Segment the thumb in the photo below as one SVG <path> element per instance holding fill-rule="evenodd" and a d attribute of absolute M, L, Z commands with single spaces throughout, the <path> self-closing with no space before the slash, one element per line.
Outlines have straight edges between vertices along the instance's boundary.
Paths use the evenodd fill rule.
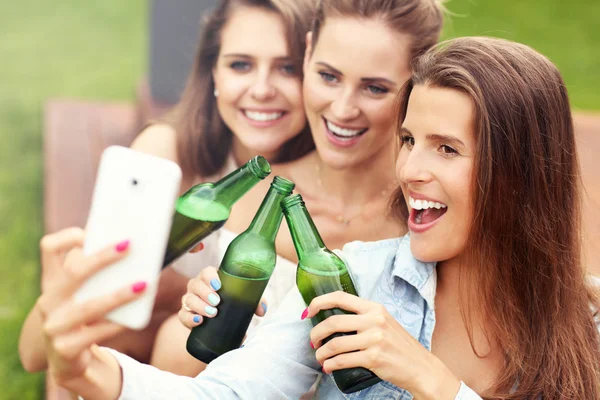
<path fill-rule="evenodd" d="M 267 302 L 265 298 L 262 298 L 255 312 L 256 315 L 261 317 L 266 315 L 267 310 L 268 306 Z"/>

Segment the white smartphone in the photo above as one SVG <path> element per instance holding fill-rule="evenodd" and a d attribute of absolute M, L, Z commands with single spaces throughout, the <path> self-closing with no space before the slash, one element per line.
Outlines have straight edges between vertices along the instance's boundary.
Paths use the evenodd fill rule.
<path fill-rule="evenodd" d="M 100 251 L 107 246 L 129 239 L 129 254 L 122 260 L 94 274 L 75 294 L 75 300 L 79 302 L 110 293 L 118 288 L 144 280 L 148 285 L 142 297 L 115 310 L 107 315 L 108 319 L 129 328 L 138 330 L 146 327 L 150 321 L 160 273 L 173 218 L 175 203 L 180 189 L 181 171 L 177 163 L 120 146 L 111 146 L 104 151 L 101 157 L 86 228 L 86 234 L 83 251 L 86 256 Z"/>

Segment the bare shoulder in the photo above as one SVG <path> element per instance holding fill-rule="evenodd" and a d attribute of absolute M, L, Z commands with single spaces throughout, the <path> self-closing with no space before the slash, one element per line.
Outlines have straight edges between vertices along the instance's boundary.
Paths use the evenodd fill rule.
<path fill-rule="evenodd" d="M 175 129 L 171 126 L 167 124 L 152 124 L 145 128 L 136 138 L 130 147 L 135 150 L 160 157 L 179 163 L 177 152 L 177 135 Z M 181 192 L 183 192 L 193 185 L 205 180 L 201 177 L 195 176 L 189 176 L 184 173 L 181 186 Z"/>
<path fill-rule="evenodd" d="M 173 127 L 167 124 L 152 124 L 145 128 L 135 139 L 131 146 L 132 149 L 168 159 L 173 161 L 178 162 L 176 133 Z"/>

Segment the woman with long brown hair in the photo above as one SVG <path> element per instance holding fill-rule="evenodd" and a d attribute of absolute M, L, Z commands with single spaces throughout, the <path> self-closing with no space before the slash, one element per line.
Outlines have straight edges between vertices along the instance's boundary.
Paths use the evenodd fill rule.
<path fill-rule="evenodd" d="M 44 323 L 52 372 L 61 384 L 89 399 L 159 398 L 163 395 L 211 398 L 295 398 L 308 389 L 320 373 L 326 374 L 317 391 L 318 398 L 344 398 L 329 377 L 333 370 L 361 366 L 374 372 L 385 381 L 345 397 L 350 398 L 491 399 L 600 399 L 600 343 L 594 316 L 599 300 L 586 278 L 580 259 L 580 181 L 570 107 L 564 83 L 555 65 L 529 47 L 496 38 L 462 38 L 449 41 L 426 53 L 413 67 L 413 75 L 399 96 L 398 126 L 401 142 L 396 171 L 401 186 L 393 206 L 405 219 L 410 234 L 402 238 L 368 243 L 355 242 L 344 246 L 342 255 L 358 284 L 360 297 L 338 292 L 316 298 L 305 311 L 301 295 L 293 290 L 278 315 L 265 324 L 240 348 L 218 358 L 197 378 L 176 377 L 139 364 L 123 355 L 94 347 L 93 343 L 116 328 L 96 321 L 107 311 L 137 296 L 123 287 L 111 298 L 94 301 L 82 307 L 67 300 L 49 312 Z M 101 256 L 84 259 L 79 251 L 73 252 L 66 264 L 79 267 L 91 263 L 96 269 L 124 256 L 108 248 Z M 308 319 L 321 310 L 338 307 L 355 313 L 331 317 L 313 328 Z M 357 332 L 348 336 L 339 336 L 322 345 L 323 339 L 336 332 Z M 70 288 L 79 287 L 79 280 L 70 279 Z"/>
<path fill-rule="evenodd" d="M 205 18 L 196 54 L 181 100 L 163 120 L 151 122 L 137 137 L 131 147 L 136 150 L 169 159 L 178 163 L 183 171 L 181 193 L 196 183 L 218 180 L 258 153 L 274 163 L 290 161 L 302 156 L 314 148 L 314 143 L 307 123 L 302 100 L 302 61 L 305 48 L 305 36 L 310 27 L 317 0 L 220 0 Z M 128 331 L 103 344 L 125 352 L 140 360 L 150 361 L 161 368 L 172 369 L 178 364 L 165 363 L 159 352 L 153 350 L 158 329 L 167 317 L 177 312 L 189 278 L 195 276 L 203 266 L 216 263 L 220 259 L 214 251 L 220 231 L 204 242 L 208 248 L 199 256 L 187 255 L 162 272 L 151 324 L 143 331 Z M 29 371 L 37 371 L 47 367 L 40 335 L 39 309 L 35 307 L 30 313 L 22 330 L 19 349 L 23 365 Z M 243 204 L 235 209 L 230 219 L 235 221 L 239 213 L 245 208 Z M 262 188 L 255 188 L 253 192 L 263 194 Z M 45 282 L 44 287 L 51 286 L 54 282 Z M 160 350 L 169 350 L 158 344 Z"/>

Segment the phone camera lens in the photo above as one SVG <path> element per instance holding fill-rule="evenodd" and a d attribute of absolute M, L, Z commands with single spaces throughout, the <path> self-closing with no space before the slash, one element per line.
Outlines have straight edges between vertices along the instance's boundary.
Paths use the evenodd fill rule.
<path fill-rule="evenodd" d="M 132 185 L 136 186 L 138 184 L 138 180 L 134 178 L 133 180 L 132 178 Z"/>

